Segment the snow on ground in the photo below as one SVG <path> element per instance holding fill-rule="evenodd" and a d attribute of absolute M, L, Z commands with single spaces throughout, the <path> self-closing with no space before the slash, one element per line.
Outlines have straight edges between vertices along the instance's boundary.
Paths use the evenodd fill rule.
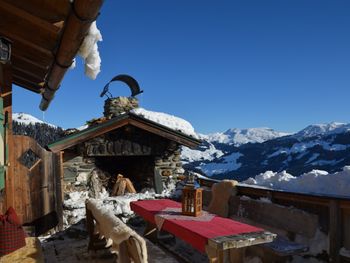
<path fill-rule="evenodd" d="M 29 114 L 27 114 L 22 112 L 20 113 L 13 113 L 12 115 L 12 119 L 17 122 L 27 125 L 31 124 L 34 125 L 37 123 L 42 124 L 46 124 L 52 127 L 56 127 L 55 125 L 47 123 Z"/>
<path fill-rule="evenodd" d="M 199 169 L 204 172 L 207 176 L 211 176 L 215 174 L 218 174 L 236 170 L 240 168 L 242 163 L 238 163 L 238 159 L 242 156 L 243 156 L 241 153 L 235 152 L 231 154 L 223 157 L 218 160 L 222 162 L 215 162 L 204 164 L 204 163 L 197 167 L 195 168 Z"/>
<path fill-rule="evenodd" d="M 291 192 L 297 192 L 313 194 L 335 195 L 344 196 L 350 196 L 350 166 L 345 166 L 342 171 L 331 174 L 325 171 L 319 170 L 313 170 L 298 177 L 288 174 L 286 171 L 278 172 L 267 171 L 258 175 L 254 178 L 250 178 L 242 182 L 242 184 L 255 185 L 260 186 Z"/>
<path fill-rule="evenodd" d="M 174 130 L 181 132 L 189 136 L 191 136 L 198 139 L 199 137 L 195 131 L 194 130 L 193 126 L 187 121 L 181 118 L 175 116 L 160 112 L 155 112 L 146 110 L 146 109 L 141 108 L 137 108 L 132 110 L 129 112 L 162 125 Z"/>

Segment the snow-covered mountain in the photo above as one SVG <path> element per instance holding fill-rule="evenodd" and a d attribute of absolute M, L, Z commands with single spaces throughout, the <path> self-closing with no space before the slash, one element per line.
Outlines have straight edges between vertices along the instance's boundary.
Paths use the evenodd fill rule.
<path fill-rule="evenodd" d="M 299 175 L 310 171 L 314 169 L 321 169 L 330 172 L 340 171 L 344 166 L 350 164 L 350 124 L 332 122 L 334 123 L 311 125 L 300 131 L 294 134 L 289 135 L 264 128 L 247 129 L 243 130 L 237 129 L 231 129 L 223 133 L 219 133 L 201 136 L 203 142 L 197 150 L 191 150 L 184 147 L 182 157 L 184 163 L 186 168 L 217 179 L 229 178 L 233 178 L 241 181 L 269 170 L 276 172 L 280 172 L 284 170 L 294 175 Z"/>
<path fill-rule="evenodd" d="M 248 143 L 253 143 L 262 142 L 283 136 L 288 135 L 288 133 L 278 132 L 270 128 L 253 128 L 245 129 L 231 128 L 224 132 L 220 133 L 215 133 L 207 135 L 201 135 L 202 139 L 214 143 L 220 143 L 237 146 Z"/>
<path fill-rule="evenodd" d="M 47 123 L 31 115 L 26 113 L 21 112 L 19 113 L 13 113 L 12 116 L 13 121 L 27 125 L 31 124 L 34 125 L 37 123 L 40 124 L 44 124 L 48 125 L 52 127 L 58 127 L 52 124 L 48 123 Z"/>
<path fill-rule="evenodd" d="M 64 133 L 63 129 L 52 124 L 47 123 L 38 119 L 30 114 L 22 113 L 12 113 L 13 125 L 13 133 L 16 135 L 24 135 L 29 136 L 35 139 L 40 145 L 44 147 L 50 143 L 55 141 L 62 137 Z"/>
<path fill-rule="evenodd" d="M 277 138 L 284 136 L 289 135 L 288 133 L 278 132 L 270 128 L 253 128 L 243 129 L 233 128 L 229 129 L 224 132 L 219 132 L 206 135 L 202 134 L 199 135 L 200 139 L 203 140 L 203 144 L 197 150 L 192 150 L 186 147 L 183 147 L 182 158 L 184 162 L 191 162 L 205 160 L 211 161 L 216 158 L 223 156 L 228 150 L 231 146 L 238 147 L 241 145 L 249 143 L 261 143 L 265 141 Z"/>
<path fill-rule="evenodd" d="M 319 136 L 323 136 L 332 134 L 336 134 L 343 133 L 349 131 L 350 131 L 350 124 L 334 122 L 331 122 L 331 123 L 311 125 L 293 135 L 296 138 L 301 139 L 311 137 Z"/>

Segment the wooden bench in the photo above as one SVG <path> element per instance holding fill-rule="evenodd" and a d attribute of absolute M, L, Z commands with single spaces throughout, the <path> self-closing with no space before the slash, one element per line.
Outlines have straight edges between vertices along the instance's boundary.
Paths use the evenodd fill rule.
<path fill-rule="evenodd" d="M 107 210 L 102 207 L 98 207 L 97 200 L 89 199 L 86 203 L 86 223 L 89 239 L 88 250 L 96 250 L 104 248 L 107 246 L 118 253 L 118 262 L 126 263 L 133 262 L 137 263 L 158 262 L 163 262 L 164 259 L 169 263 L 178 263 L 178 261 L 168 254 L 145 239 L 140 236 L 125 224 L 117 217 L 107 212 Z M 107 228 L 110 228 L 112 233 L 117 228 L 121 230 L 120 236 L 118 237 L 118 233 L 114 233 L 101 240 L 99 233 L 98 235 L 96 232 L 96 225 L 101 224 L 105 224 L 107 223 L 112 224 Z M 111 217 L 107 220 L 103 219 L 101 220 L 102 217 Z"/>

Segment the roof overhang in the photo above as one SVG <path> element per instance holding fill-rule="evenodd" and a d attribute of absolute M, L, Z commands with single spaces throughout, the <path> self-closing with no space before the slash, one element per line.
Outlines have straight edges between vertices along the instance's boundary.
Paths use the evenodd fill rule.
<path fill-rule="evenodd" d="M 93 138 L 117 129 L 127 125 L 131 125 L 159 136 L 178 143 L 187 147 L 194 148 L 198 146 L 201 142 L 201 141 L 178 131 L 176 131 L 160 124 L 144 118 L 132 113 L 126 113 L 100 124 L 93 126 L 81 131 L 71 135 L 65 137 L 47 146 L 53 152 L 58 152 L 74 146 Z"/>
<path fill-rule="evenodd" d="M 76 0 L 72 2 L 68 0 L 0 0 L 0 35 L 9 39 L 12 43 L 12 52 L 11 59 L 13 83 L 28 90 L 42 95 L 42 100 L 40 106 L 40 110 L 46 110 L 59 86 L 67 70 L 71 64 L 91 24 L 97 17 L 104 0 Z"/>

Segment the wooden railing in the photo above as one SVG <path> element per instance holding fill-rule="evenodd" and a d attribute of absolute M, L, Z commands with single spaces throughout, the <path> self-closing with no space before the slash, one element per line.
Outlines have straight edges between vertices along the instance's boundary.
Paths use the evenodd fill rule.
<path fill-rule="evenodd" d="M 319 219 L 319 226 L 323 232 L 328 233 L 329 239 L 329 252 L 330 262 L 350 262 L 345 260 L 345 257 L 340 256 L 339 252 L 342 247 L 350 251 L 350 197 L 340 196 L 289 192 L 276 190 L 260 187 L 251 186 L 242 184 L 237 184 L 237 195 L 242 196 L 246 196 L 254 199 L 267 198 L 273 203 L 288 207 L 292 206 L 310 213 L 317 215 Z M 201 185 L 209 187 L 216 182 L 213 180 L 199 179 Z"/>

